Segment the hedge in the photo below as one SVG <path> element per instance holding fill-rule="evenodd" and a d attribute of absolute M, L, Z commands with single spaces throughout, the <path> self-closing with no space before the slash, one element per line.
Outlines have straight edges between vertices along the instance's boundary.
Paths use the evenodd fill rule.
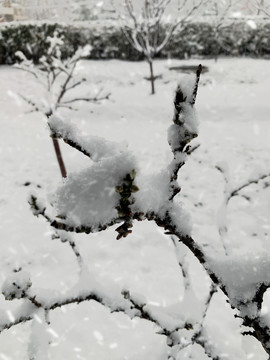
<path fill-rule="evenodd" d="M 35 63 L 38 63 L 39 59 L 47 50 L 49 45 L 46 40 L 48 36 L 52 36 L 56 30 L 64 39 L 64 45 L 62 49 L 62 56 L 64 58 L 72 54 L 80 46 L 90 44 L 94 47 L 89 58 L 94 59 L 108 59 L 143 60 L 143 55 L 137 52 L 128 42 L 117 23 L 111 22 L 103 23 L 93 22 L 87 26 L 83 24 L 66 25 L 54 23 L 10 23 L 0 26 L 0 64 L 12 64 L 16 62 L 15 52 L 20 49 L 28 58 L 32 58 Z M 270 57 L 270 22 L 259 23 L 256 27 L 247 25 L 248 23 L 240 22 L 225 26 L 217 32 L 214 27 L 207 23 L 202 22 L 198 23 L 187 23 L 182 29 L 175 33 L 170 42 L 166 47 L 158 56 L 160 58 L 165 58 L 169 56 L 175 58 L 182 58 L 195 56 L 208 57 L 215 57 L 221 55 L 263 57 Z"/>

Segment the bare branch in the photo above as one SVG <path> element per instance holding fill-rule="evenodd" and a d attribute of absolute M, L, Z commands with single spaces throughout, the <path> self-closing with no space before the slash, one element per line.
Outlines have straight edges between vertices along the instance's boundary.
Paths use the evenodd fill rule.
<path fill-rule="evenodd" d="M 63 243 L 68 243 L 75 256 L 81 273 L 83 266 L 83 260 L 82 256 L 74 239 L 71 235 L 66 233 L 66 232 L 58 230 L 58 231 L 56 230 L 54 235 L 52 237 L 53 241 L 55 239 L 61 239 L 59 240 Z"/>
<path fill-rule="evenodd" d="M 82 83 L 86 81 L 86 79 L 84 78 L 79 81 L 75 83 L 69 87 L 66 88 L 66 92 L 67 92 L 72 89 L 73 89 L 78 86 L 82 84 Z"/>
<path fill-rule="evenodd" d="M 257 9 L 259 15 L 260 12 L 264 13 L 267 17 L 270 17 L 270 11 L 268 10 L 269 6 L 269 4 L 267 8 L 264 4 L 264 1 L 260 0 L 255 0 L 250 2 L 252 3 L 251 4 Z"/>
<path fill-rule="evenodd" d="M 265 178 L 270 177 L 270 173 L 268 174 L 261 175 L 254 179 L 252 179 L 248 181 L 232 191 L 230 195 L 230 199 L 231 198 L 235 196 L 238 196 L 240 191 L 248 187 L 253 184 L 257 184 L 262 180 L 267 179 Z M 228 202 L 230 200 L 229 198 Z"/>
<path fill-rule="evenodd" d="M 75 102 L 82 101 L 87 102 L 96 103 L 103 100 L 108 100 L 110 96 L 110 93 L 107 94 L 103 96 L 98 97 L 98 95 L 94 97 L 90 98 L 83 98 L 85 97 L 71 99 L 71 100 L 62 101 L 61 104 L 62 105 L 70 104 Z"/>
<path fill-rule="evenodd" d="M 40 107 L 32 100 L 28 98 L 27 98 L 23 95 L 22 94 L 18 94 L 19 98 L 20 97 L 33 108 L 33 112 L 36 111 L 38 112 L 41 111 Z"/>
<path fill-rule="evenodd" d="M 197 150 L 200 146 L 200 144 L 198 144 L 192 147 L 188 146 L 190 147 L 187 147 L 186 152 L 187 155 L 190 155 Z"/>

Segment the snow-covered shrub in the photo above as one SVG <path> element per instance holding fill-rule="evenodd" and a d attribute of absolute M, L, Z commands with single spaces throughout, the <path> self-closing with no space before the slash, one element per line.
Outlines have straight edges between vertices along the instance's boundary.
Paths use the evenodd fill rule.
<path fill-rule="evenodd" d="M 56 113 L 59 108 L 66 108 L 70 110 L 74 110 L 73 105 L 78 102 L 97 102 L 103 99 L 107 99 L 110 94 L 101 94 L 100 92 L 93 96 L 88 93 L 82 95 L 74 94 L 73 97 L 68 96 L 70 92 L 88 80 L 84 77 L 80 78 L 76 78 L 75 71 L 78 64 L 82 59 L 88 56 L 92 49 L 90 45 L 80 48 L 71 56 L 66 59 L 62 59 L 62 50 L 64 43 L 63 37 L 56 30 L 52 37 L 48 36 L 46 40 L 48 48 L 45 54 L 40 57 L 39 61 L 39 65 L 35 65 L 32 59 L 28 59 L 23 52 L 17 51 L 15 54 L 20 63 L 15 66 L 33 75 L 36 80 L 41 84 L 45 91 L 43 99 L 38 98 L 34 95 L 27 96 L 23 94 L 19 94 L 32 108 L 35 111 L 39 111 L 44 114 L 47 118 Z M 57 138 L 52 137 L 53 144 L 62 177 L 66 177 L 66 170 L 62 155 Z"/>
<path fill-rule="evenodd" d="M 135 61 L 144 59 L 144 55 L 135 50 L 123 34 L 119 25 L 117 22 L 106 22 L 102 23 L 94 22 L 87 27 L 83 24 L 65 26 L 57 24 L 36 23 L 24 24 L 10 24 L 0 27 L 0 64 L 12 64 L 16 62 L 15 51 L 21 51 L 30 59 L 32 59 L 34 63 L 38 63 L 40 58 L 45 55 L 49 45 L 46 38 L 53 36 L 55 30 L 65 39 L 61 49 L 62 59 L 68 58 L 74 54 L 79 47 L 83 47 L 90 43 L 93 47 L 92 51 L 87 58 L 96 59 L 112 59 L 114 58 Z M 209 23 L 203 22 L 190 23 L 185 23 L 181 29 L 175 31 L 169 42 L 155 57 L 160 58 L 172 57 L 177 58 L 184 58 L 188 56 L 200 56 L 215 57 L 218 48 L 218 55 L 269 57 L 270 53 L 269 32 L 269 22 L 266 21 L 258 24 L 254 23 L 257 27 L 251 27 L 247 22 L 234 22 L 233 26 L 225 26 L 220 29 L 217 42 L 213 26 Z M 161 28 L 166 32 L 166 24 L 161 24 Z"/>
<path fill-rule="evenodd" d="M 200 250 L 189 235 L 191 229 L 189 217 L 181 205 L 174 202 L 174 198 L 180 191 L 177 179 L 179 171 L 184 164 L 190 148 L 188 144 L 198 133 L 198 122 L 194 106 L 201 69 L 199 66 L 196 76 L 187 77 L 177 88 L 174 103 L 175 111 L 172 124 L 168 131 L 168 139 L 172 152 L 172 159 L 163 172 L 146 176 L 140 172 L 135 156 L 126 147 L 98 137 L 82 134 L 58 116 L 52 115 L 49 119 L 49 126 L 52 136 L 63 139 L 66 143 L 89 158 L 89 166 L 79 172 L 69 175 L 54 195 L 50 195 L 50 204 L 44 205 L 37 195 L 30 195 L 29 202 L 34 215 L 45 218 L 55 230 L 55 237 L 71 246 L 78 263 L 79 271 L 79 278 L 76 285 L 64 293 L 46 290 L 36 290 L 31 283 L 31 276 L 21 269 L 6 279 L 1 291 L 7 300 L 20 299 L 22 305 L 10 319 L 3 315 L 0 319 L 0 331 L 10 328 L 14 325 L 32 320 L 33 324 L 29 353 L 33 359 L 40 359 L 48 350 L 46 326 L 49 324 L 50 312 L 65 305 L 93 300 L 103 305 L 112 312 L 122 312 L 130 318 L 138 317 L 148 320 L 155 324 L 161 336 L 166 337 L 168 346 L 168 358 L 176 359 L 184 344 L 200 343 L 206 352 L 210 353 L 204 342 L 200 340 L 200 329 L 194 329 L 192 340 L 183 339 L 178 333 L 179 329 L 193 329 L 190 318 L 186 319 L 186 314 L 166 314 L 163 309 L 153 309 L 144 302 L 143 295 L 132 294 L 126 287 L 121 290 L 109 291 L 102 284 L 93 279 L 70 232 L 79 232 L 90 234 L 103 231 L 116 224 L 117 239 L 125 238 L 131 233 L 134 221 L 153 221 L 160 227 L 177 237 L 173 238 L 174 246 L 178 249 L 178 238 L 193 243 L 194 249 Z M 200 319 L 206 309 L 197 313 Z M 210 292 L 210 299 L 216 290 L 213 288 Z M 183 260 L 179 251 L 179 263 Z M 188 290 L 186 296 L 193 296 Z"/>
<path fill-rule="evenodd" d="M 218 221 L 219 231 L 226 251 L 210 255 L 209 248 L 191 237 L 191 227 L 189 216 L 178 201 L 181 197 L 178 174 L 192 150 L 189 144 L 198 135 L 198 122 L 194 106 L 201 67 L 196 75 L 182 79 L 175 93 L 173 122 L 168 130 L 168 141 L 172 151 L 172 161 L 160 172 L 146 176 L 138 166 L 135 155 L 130 152 L 127 147 L 96 137 L 83 134 L 58 116 L 52 116 L 49 120 L 50 131 L 55 138 L 62 139 L 69 145 L 84 155 L 90 165 L 66 178 L 55 193 L 51 195 L 48 203 L 41 201 L 37 195 L 33 195 L 28 199 L 34 215 L 45 218 L 55 229 L 54 238 L 70 246 L 77 260 L 78 272 L 78 281 L 63 293 L 46 289 L 38 289 L 32 285 L 29 274 L 19 271 L 7 278 L 2 290 L 5 297 L 20 302 L 20 306 L 10 319 L 4 312 L 0 313 L 0 330 L 11 328 L 17 324 L 32 321 L 33 327 L 31 339 L 35 338 L 34 346 L 30 346 L 29 357 L 39 359 L 43 356 L 32 355 L 33 348 L 35 354 L 48 352 L 48 331 L 50 313 L 69 304 L 77 304 L 91 300 L 105 307 L 111 312 L 121 312 L 130 318 L 141 318 L 154 324 L 153 331 L 166 339 L 167 353 L 160 356 L 162 360 L 168 359 L 172 360 L 185 358 L 185 348 L 197 347 L 201 349 L 202 359 L 207 355 L 213 359 L 227 359 L 227 354 L 219 351 L 205 330 L 204 322 L 213 298 L 217 291 L 224 296 L 233 309 L 232 313 L 238 318 L 239 334 L 255 337 L 262 345 L 266 353 L 270 354 L 269 343 L 270 337 L 269 318 L 266 308 L 262 311 L 264 297 L 270 285 L 269 270 L 270 259 L 267 251 L 250 254 L 230 254 L 223 239 L 226 232 L 226 207 L 229 201 L 251 183 L 255 183 L 267 177 L 250 178 L 247 183 L 236 188 L 232 186 L 226 164 L 220 162 L 217 166 L 225 180 L 224 200 L 220 208 Z M 94 233 L 103 231 L 113 226 L 117 239 L 128 237 L 135 221 L 149 221 L 168 236 L 172 243 L 183 278 L 185 292 L 181 299 L 175 299 L 175 304 L 169 307 L 155 306 L 144 299 L 143 295 L 135 294 L 127 287 L 108 289 L 103 282 L 93 278 L 71 233 L 76 232 L 89 234 L 89 240 Z M 185 263 L 186 252 L 192 253 L 204 268 L 211 281 L 207 295 L 202 300 L 196 297 Z"/>
<path fill-rule="evenodd" d="M 1 63 L 6 64 L 12 64 L 17 61 L 15 53 L 18 51 L 22 51 L 28 59 L 31 59 L 36 65 L 42 56 L 46 55 L 48 49 L 50 45 L 48 41 L 48 37 L 52 37 L 56 30 L 65 40 L 61 47 L 62 59 L 72 56 L 79 47 L 87 44 L 87 40 L 83 38 L 83 33 L 77 29 L 74 28 L 70 29 L 69 27 L 54 23 L 36 23 L 22 23 L 14 24 L 14 23 L 2 25 L 0 29 L 0 43 Z"/>

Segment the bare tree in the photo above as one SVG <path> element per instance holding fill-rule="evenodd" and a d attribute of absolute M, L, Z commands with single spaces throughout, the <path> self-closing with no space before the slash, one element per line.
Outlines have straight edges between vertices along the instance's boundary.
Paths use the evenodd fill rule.
<path fill-rule="evenodd" d="M 179 0 L 177 5 L 172 10 L 174 14 L 173 16 L 168 15 L 168 7 L 172 0 L 144 0 L 141 10 L 137 13 L 135 4 L 130 0 L 124 0 L 124 13 L 120 19 L 123 31 L 130 44 L 138 51 L 143 54 L 149 65 L 151 86 L 151 93 L 155 94 L 155 84 L 156 76 L 154 75 L 153 64 L 154 57 L 160 53 L 162 49 L 166 46 L 177 29 L 181 28 L 186 21 L 190 20 L 191 16 L 195 15 L 204 2 L 204 0 L 194 0 L 190 1 L 184 0 Z"/>
<path fill-rule="evenodd" d="M 223 0 L 219 1 L 215 0 L 212 0 L 207 3 L 206 8 L 205 15 L 207 16 L 207 20 L 211 23 L 211 27 L 214 35 L 215 44 L 214 55 L 216 61 L 217 61 L 220 49 L 227 49 L 226 45 L 221 39 L 221 33 L 224 28 L 234 25 L 234 20 L 231 13 L 233 9 L 240 0 L 232 2 L 232 0 Z"/>
<path fill-rule="evenodd" d="M 270 4 L 269 0 L 250 0 L 250 2 L 255 11 L 256 11 L 257 15 L 267 15 L 265 16 L 270 17 Z"/>

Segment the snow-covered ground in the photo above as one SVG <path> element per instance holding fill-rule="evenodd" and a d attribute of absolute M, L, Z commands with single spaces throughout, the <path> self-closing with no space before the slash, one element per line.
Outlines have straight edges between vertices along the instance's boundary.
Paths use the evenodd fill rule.
<path fill-rule="evenodd" d="M 193 144 L 201 144 L 192 154 L 180 174 L 181 193 L 177 198 L 190 213 L 193 225 L 193 237 L 213 259 L 224 255 L 224 246 L 231 258 L 232 276 L 236 275 L 235 263 L 250 260 L 270 254 L 270 177 L 243 190 L 240 196 L 235 197 L 229 202 L 227 210 L 228 232 L 222 241 L 218 233 L 217 215 L 223 203 L 225 184 L 224 177 L 215 166 L 226 164 L 229 169 L 232 187 L 236 188 L 259 175 L 270 173 L 270 121 L 269 117 L 270 69 L 268 60 L 236 59 L 221 59 L 217 62 L 203 59 L 202 64 L 210 69 L 202 74 L 196 105 L 200 121 L 200 134 Z M 28 194 L 34 192 L 42 196 L 53 191 L 61 179 L 45 118 L 40 112 L 28 112 L 32 109 L 17 95 L 43 97 L 42 89 L 31 75 L 12 67 L 2 66 L 0 70 L 1 95 L 0 102 L 0 152 L 1 160 L 0 185 L 0 245 L 1 283 L 15 270 L 20 268 L 31 273 L 32 289 L 54 289 L 64 292 L 77 282 L 78 272 L 76 260 L 69 246 L 51 238 L 52 230 L 46 222 L 33 216 L 27 202 Z M 103 90 L 111 93 L 110 100 L 97 104 L 80 103 L 76 111 L 62 111 L 62 115 L 86 134 L 96 135 L 126 144 L 136 156 L 141 170 L 150 174 L 163 168 L 172 157 L 167 141 L 167 131 L 173 115 L 173 96 L 176 85 L 183 74 L 168 69 L 172 66 L 198 64 L 198 60 L 182 61 L 155 61 L 155 72 L 163 76 L 156 83 L 157 95 L 150 95 L 150 83 L 144 79 L 148 76 L 147 63 L 114 61 L 85 61 L 80 63 L 78 73 L 86 75 L 89 81 L 78 92 Z M 92 235 L 76 235 L 77 244 L 93 276 L 109 290 L 128 288 L 131 293 L 142 294 L 148 304 L 172 308 L 183 299 L 183 281 L 171 240 L 151 223 L 138 223 L 128 238 L 115 241 L 116 233 L 111 230 Z M 131 320 L 121 313 L 110 314 L 107 309 L 92 301 L 52 311 L 48 332 L 51 342 L 49 352 L 52 359 L 166 360 L 165 337 L 155 333 L 155 327 L 145 320 L 135 319 Z M 205 329 L 221 359 L 239 360 L 252 359 L 268 359 L 260 345 L 249 336 L 241 337 L 239 327 L 240 321 L 234 318 L 233 313 L 222 294 L 217 293 L 212 300 L 205 322 Z M 27 351 L 32 324 L 26 323 L 1 332 L 0 337 L 0 360 L 29 359 Z M 195 297 L 202 300 L 207 296 L 209 280 L 192 256 L 187 256 Z M 68 173 L 87 166 L 89 160 L 61 142 Z M 5 309 L 9 317 L 22 300 L 7 302 L 1 294 L 0 308 Z M 193 359 L 208 359 L 196 345 L 192 351 Z M 187 318 L 192 317 L 197 303 L 183 306 Z M 188 347 L 182 354 L 181 359 L 190 356 Z"/>

